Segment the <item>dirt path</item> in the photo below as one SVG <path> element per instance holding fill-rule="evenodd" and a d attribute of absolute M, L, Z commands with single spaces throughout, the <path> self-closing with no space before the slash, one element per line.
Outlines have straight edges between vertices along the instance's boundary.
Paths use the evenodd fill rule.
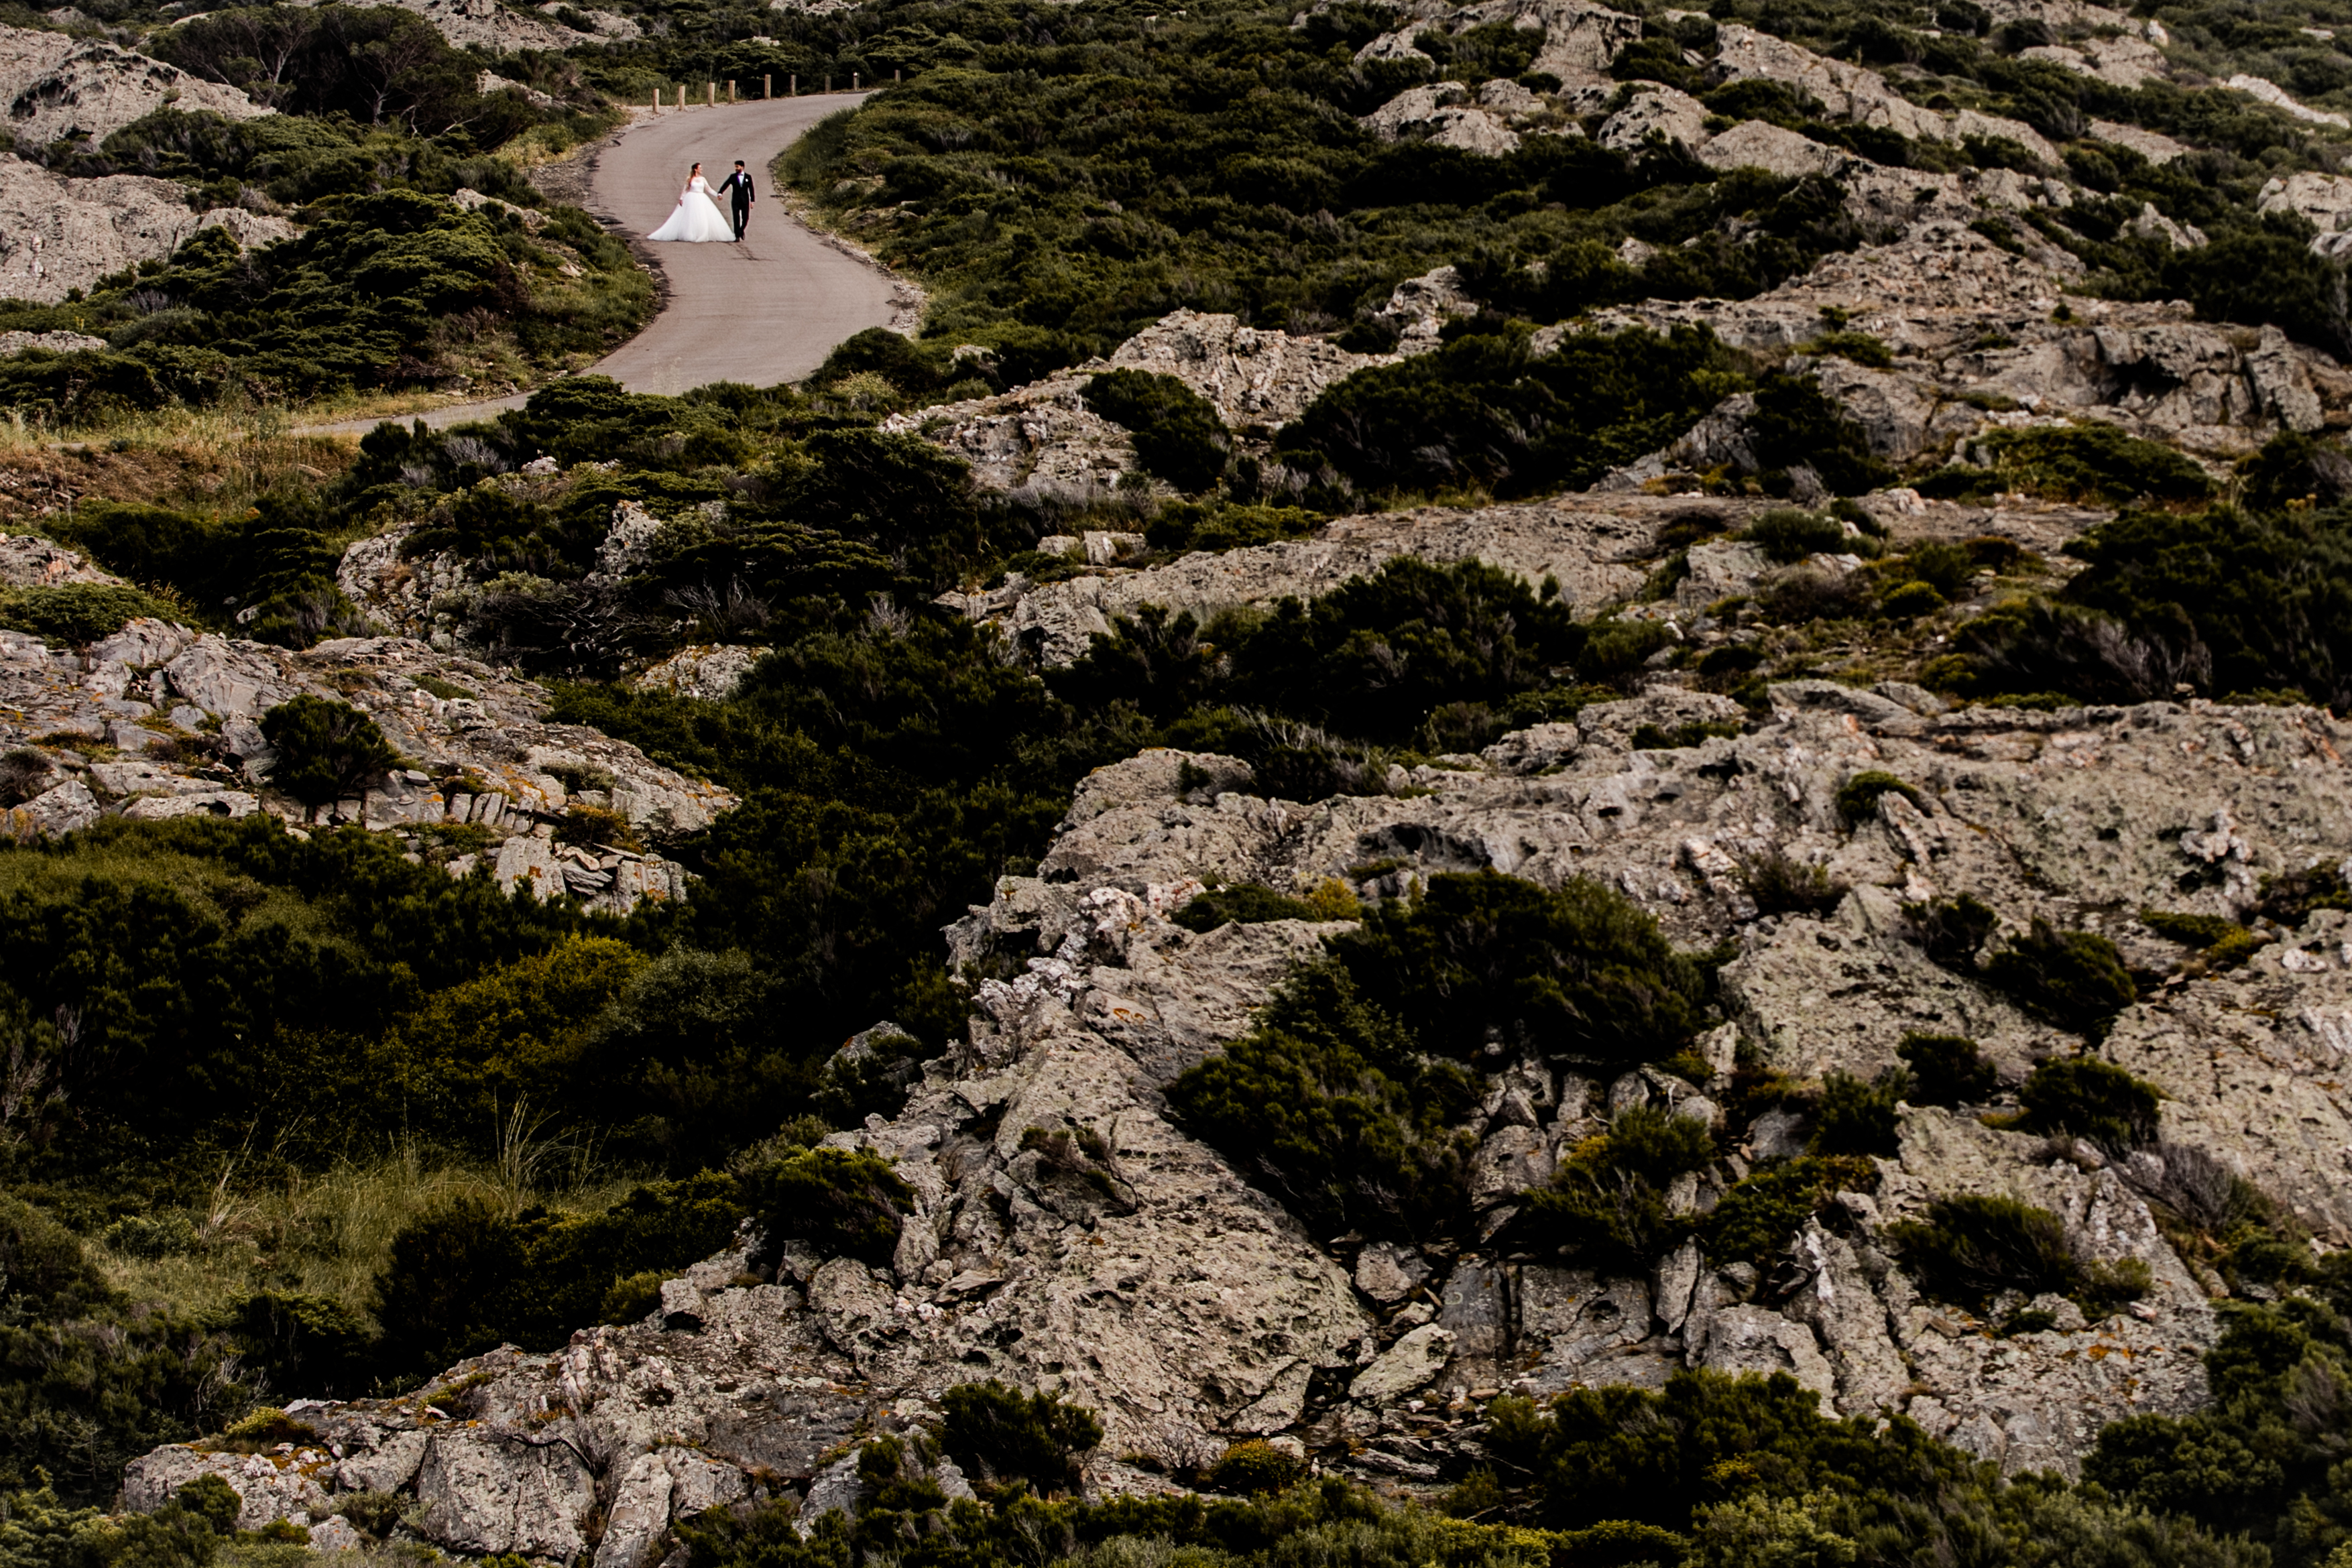
<path fill-rule="evenodd" d="M 864 94 L 834 93 L 667 112 L 638 120 L 593 156 L 583 205 L 656 267 L 666 287 L 662 308 L 645 330 L 591 368 L 637 392 L 673 394 L 721 379 L 763 386 L 800 379 L 816 368 L 837 343 L 865 328 L 888 325 L 907 299 L 900 285 L 792 217 L 768 188 L 770 162 L 798 136 L 824 117 L 863 101 Z M 641 238 L 668 216 L 690 165 L 698 159 L 714 186 L 740 157 L 753 172 L 759 195 L 742 244 L 649 244 Z M 400 417 L 440 428 L 523 405 L 527 393 L 453 405 Z M 380 417 L 310 427 L 305 434 L 363 433 L 383 421 Z"/>

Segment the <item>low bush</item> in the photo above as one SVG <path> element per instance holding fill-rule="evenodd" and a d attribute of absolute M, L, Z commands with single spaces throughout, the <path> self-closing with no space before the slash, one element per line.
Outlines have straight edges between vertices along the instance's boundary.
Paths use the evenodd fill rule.
<path fill-rule="evenodd" d="M 1976 1041 L 1960 1036 L 1913 1032 L 1906 1034 L 1896 1051 L 1912 1078 L 1911 1098 L 1917 1103 L 1950 1107 L 1980 1103 L 1990 1097 L 1998 1083 L 1998 1071 L 1983 1056 Z"/>
<path fill-rule="evenodd" d="M 1190 930 L 1204 933 L 1229 923 L 1257 924 L 1285 919 L 1320 920 L 1334 918 L 1330 903 L 1294 898 L 1256 883 L 1234 883 L 1200 894 L 1173 915 L 1173 922 Z M 1346 919 L 1355 917 L 1356 902 L 1342 890 L 1347 901 Z"/>
<path fill-rule="evenodd" d="M 2054 928 L 2045 918 L 2035 916 L 2028 932 L 2015 937 L 1989 958 L 1982 968 L 1987 980 L 2039 1017 L 2094 1041 L 2104 1038 L 2117 1014 L 2137 999 L 2137 985 L 2112 941 L 2095 933 Z"/>
<path fill-rule="evenodd" d="M 1875 814 L 1880 797 L 1890 792 L 1899 794 L 1915 807 L 1924 808 L 1919 791 L 1912 785 L 1896 776 L 1883 770 L 1866 769 L 1852 775 L 1837 791 L 1836 803 L 1841 816 L 1849 826 L 1856 825 Z"/>
<path fill-rule="evenodd" d="M 2263 875 L 2259 885 L 2258 913 L 2287 928 L 2301 926 L 2315 909 L 2352 910 L 2352 884 L 2340 862 L 2333 864 L 2315 863 L 2300 869 Z"/>
<path fill-rule="evenodd" d="M 1230 1445 L 1209 1472 L 1212 1482 L 1222 1490 L 1251 1498 L 1283 1492 L 1305 1479 L 1309 1472 L 1306 1461 L 1262 1439 L 1252 1439 Z"/>
<path fill-rule="evenodd" d="M 184 621 L 186 617 L 173 607 L 137 589 L 93 584 L 68 584 L 0 589 L 0 627 L 31 633 L 59 646 L 79 646 L 111 634 L 135 617 Z"/>
<path fill-rule="evenodd" d="M 1847 547 L 1844 527 L 1836 518 L 1787 507 L 1765 511 L 1740 537 L 1759 546 L 1771 560 L 1790 566 L 1813 554 L 1840 552 Z"/>
<path fill-rule="evenodd" d="M 1557 1247 L 1584 1266 L 1602 1270 L 1637 1269 L 1672 1249 L 1688 1230 L 1688 1222 L 1670 1213 L 1666 1195 L 1675 1176 L 1706 1168 L 1715 1158 L 1714 1144 L 1704 1124 L 1645 1103 L 1619 1113 L 1607 1131 L 1580 1144 L 1562 1163 L 1549 1186 L 1527 1192 L 1514 1231 L 1528 1242 Z"/>
<path fill-rule="evenodd" d="M 1814 1112 L 1814 1126 L 1810 1146 L 1815 1155 L 1893 1156 L 1898 1148 L 1897 1104 L 1910 1098 L 1913 1086 L 1909 1072 L 1898 1068 L 1883 1072 L 1873 1082 L 1835 1071 L 1826 1075 Z"/>
<path fill-rule="evenodd" d="M 1998 486 L 2061 501 L 2121 506 L 2142 500 L 2192 505 L 2213 496 L 2215 484 L 2200 465 L 2168 445 L 2129 435 L 2114 425 L 2086 423 L 2071 426 L 1993 431 L 1978 442 L 1990 456 Z M 1946 469 L 1922 479 L 1917 486 L 1924 496 L 1969 495 L 1970 476 L 1961 469 Z"/>
<path fill-rule="evenodd" d="M 1963 973 L 1974 973 L 1979 953 L 2000 923 L 1997 913 L 1969 894 L 1962 894 L 1952 899 L 1937 899 L 1904 904 L 1904 914 L 1927 956 L 1940 967 Z"/>
<path fill-rule="evenodd" d="M 1991 1299 L 2011 1290 L 2031 1296 L 2047 1293 L 2067 1294 L 2076 1287 L 2079 1269 L 2063 1223 L 2050 1211 L 2000 1196 L 1966 1195 L 1933 1199 L 1925 1220 L 1895 1222 L 1883 1232 L 1898 1245 L 1903 1260 L 1931 1297 L 1981 1311 Z"/>
<path fill-rule="evenodd" d="M 1084 396 L 1092 411 L 1130 431 L 1138 458 L 1147 471 L 1190 496 L 1212 488 L 1224 472 L 1233 442 L 1213 403 L 1175 377 L 1121 368 L 1097 374 L 1087 382 Z"/>
<path fill-rule="evenodd" d="M 1079 1493 L 1083 1458 L 1101 1443 L 1105 1430 L 1092 1410 L 1064 1402 L 1044 1392 L 1024 1394 L 998 1381 L 992 1380 L 951 1386 L 941 1396 L 940 1445 L 977 1484 L 1024 1483 L 1039 1498 Z"/>
<path fill-rule="evenodd" d="M 870 1151 L 816 1148 L 788 1156 L 744 1174 L 744 1197 L 771 1249 L 788 1239 L 807 1241 L 823 1252 L 853 1256 L 876 1264 L 887 1264 L 897 1246 L 904 1217 L 913 1211 L 912 1191 L 887 1159 Z"/>
<path fill-rule="evenodd" d="M 1784 1254 L 1807 1220 L 1822 1210 L 1839 1191 L 1870 1191 L 1876 1176 L 1867 1159 L 1806 1155 L 1756 1172 L 1734 1183 L 1699 1224 L 1699 1242 L 1708 1257 L 1725 1261 L 1745 1260 L 1765 1268 Z"/>
<path fill-rule="evenodd" d="M 2090 1057 L 2050 1059 L 2036 1066 L 2020 1092 L 2027 1130 L 2085 1138 L 2119 1154 L 2154 1142 L 2158 1136 L 2162 1092 L 2112 1063 Z"/>
<path fill-rule="evenodd" d="M 1169 1089 L 1170 1102 L 1192 1130 L 1263 1181 L 1305 1224 L 1326 1235 L 1349 1230 L 1409 1238 L 1446 1233 L 1459 1221 L 1469 1139 L 1450 1130 L 1475 1101 L 1475 1079 L 1459 1065 L 1421 1055 L 1412 1034 L 1391 1013 L 1368 1001 L 1348 966 L 1327 960 L 1296 972 L 1276 992 L 1249 1032 L 1178 1079 Z"/>
<path fill-rule="evenodd" d="M 2224 917 L 2143 908 L 2138 915 L 2141 923 L 2158 935 L 2202 955 L 2207 970 L 2227 969 L 2243 962 L 2263 946 L 2263 937 L 2238 922 Z"/>
<path fill-rule="evenodd" d="M 260 721 L 262 734 L 276 755 L 268 771 L 271 783 L 315 811 L 320 807 L 361 792 L 402 762 L 372 717 L 350 705 L 301 694 L 266 711 Z"/>
<path fill-rule="evenodd" d="M 1760 914 L 1825 915 L 1836 908 L 1849 890 L 1845 883 L 1832 876 L 1822 865 L 1797 861 L 1777 848 L 1740 862 L 1742 883 Z"/>
<path fill-rule="evenodd" d="M 599 1319 L 617 1281 L 651 1270 L 668 1275 L 726 1247 L 751 1201 L 772 1197 L 781 1184 L 756 1172 L 741 1185 L 723 1172 L 709 1171 L 683 1180 L 644 1185 L 602 1213 L 565 1216 L 533 1207 L 511 1218 L 483 1197 L 462 1198 L 441 1206 L 404 1228 L 393 1241 L 390 1260 L 375 1283 L 376 1314 L 384 1336 L 372 1353 L 380 1376 L 425 1376 L 508 1340 L 532 1347 L 559 1345 L 575 1327 Z M 821 1228 L 828 1214 L 812 1200 L 804 1224 Z"/>
<path fill-rule="evenodd" d="M 1405 1021 L 1425 1048 L 1475 1061 L 1493 1039 L 1523 1049 L 1627 1064 L 1664 1060 L 1686 1045 L 1703 1019 L 1707 983 L 1698 963 L 1669 946 L 1653 919 L 1616 891 L 1590 879 L 1571 878 L 1556 890 L 1490 872 L 1432 876 L 1416 900 L 1389 903 L 1366 914 L 1362 930 L 1336 937 L 1330 946 L 1365 998 Z"/>

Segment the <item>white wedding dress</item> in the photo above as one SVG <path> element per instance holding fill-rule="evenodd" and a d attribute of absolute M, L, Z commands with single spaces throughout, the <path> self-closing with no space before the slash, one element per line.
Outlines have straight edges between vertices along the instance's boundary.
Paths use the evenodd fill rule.
<path fill-rule="evenodd" d="M 722 213 L 711 196 L 707 180 L 698 174 L 691 179 L 669 219 L 646 236 L 651 241 L 732 242 L 735 236 L 730 220 Z"/>

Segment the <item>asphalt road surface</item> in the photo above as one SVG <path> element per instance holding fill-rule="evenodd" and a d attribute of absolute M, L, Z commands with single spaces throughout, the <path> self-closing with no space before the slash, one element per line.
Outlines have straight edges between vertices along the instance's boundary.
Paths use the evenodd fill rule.
<path fill-rule="evenodd" d="M 833 247 L 790 216 L 769 191 L 771 162 L 804 131 L 824 117 L 862 101 L 865 94 L 833 93 L 668 111 L 634 122 L 597 153 L 590 177 L 586 208 L 657 267 L 667 287 L 662 308 L 647 329 L 591 368 L 641 393 L 672 394 L 722 379 L 765 386 L 805 377 L 840 341 L 868 327 L 888 325 L 894 311 L 894 285 L 874 268 Z M 750 166 L 758 195 L 742 243 L 648 243 L 642 238 L 668 217 L 695 161 L 716 187 L 738 158 Z M 519 396 L 442 407 L 407 417 L 437 427 L 486 417 L 525 402 Z M 320 433 L 364 432 L 383 421 L 372 419 L 313 427 Z"/>

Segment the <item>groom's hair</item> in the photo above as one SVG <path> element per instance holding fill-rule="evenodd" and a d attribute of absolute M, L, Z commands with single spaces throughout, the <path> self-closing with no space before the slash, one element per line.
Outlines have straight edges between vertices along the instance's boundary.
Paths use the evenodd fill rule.
<path fill-rule="evenodd" d="M 736 160 L 734 165 L 738 169 L 745 167 L 744 162 L 740 160 Z"/>

